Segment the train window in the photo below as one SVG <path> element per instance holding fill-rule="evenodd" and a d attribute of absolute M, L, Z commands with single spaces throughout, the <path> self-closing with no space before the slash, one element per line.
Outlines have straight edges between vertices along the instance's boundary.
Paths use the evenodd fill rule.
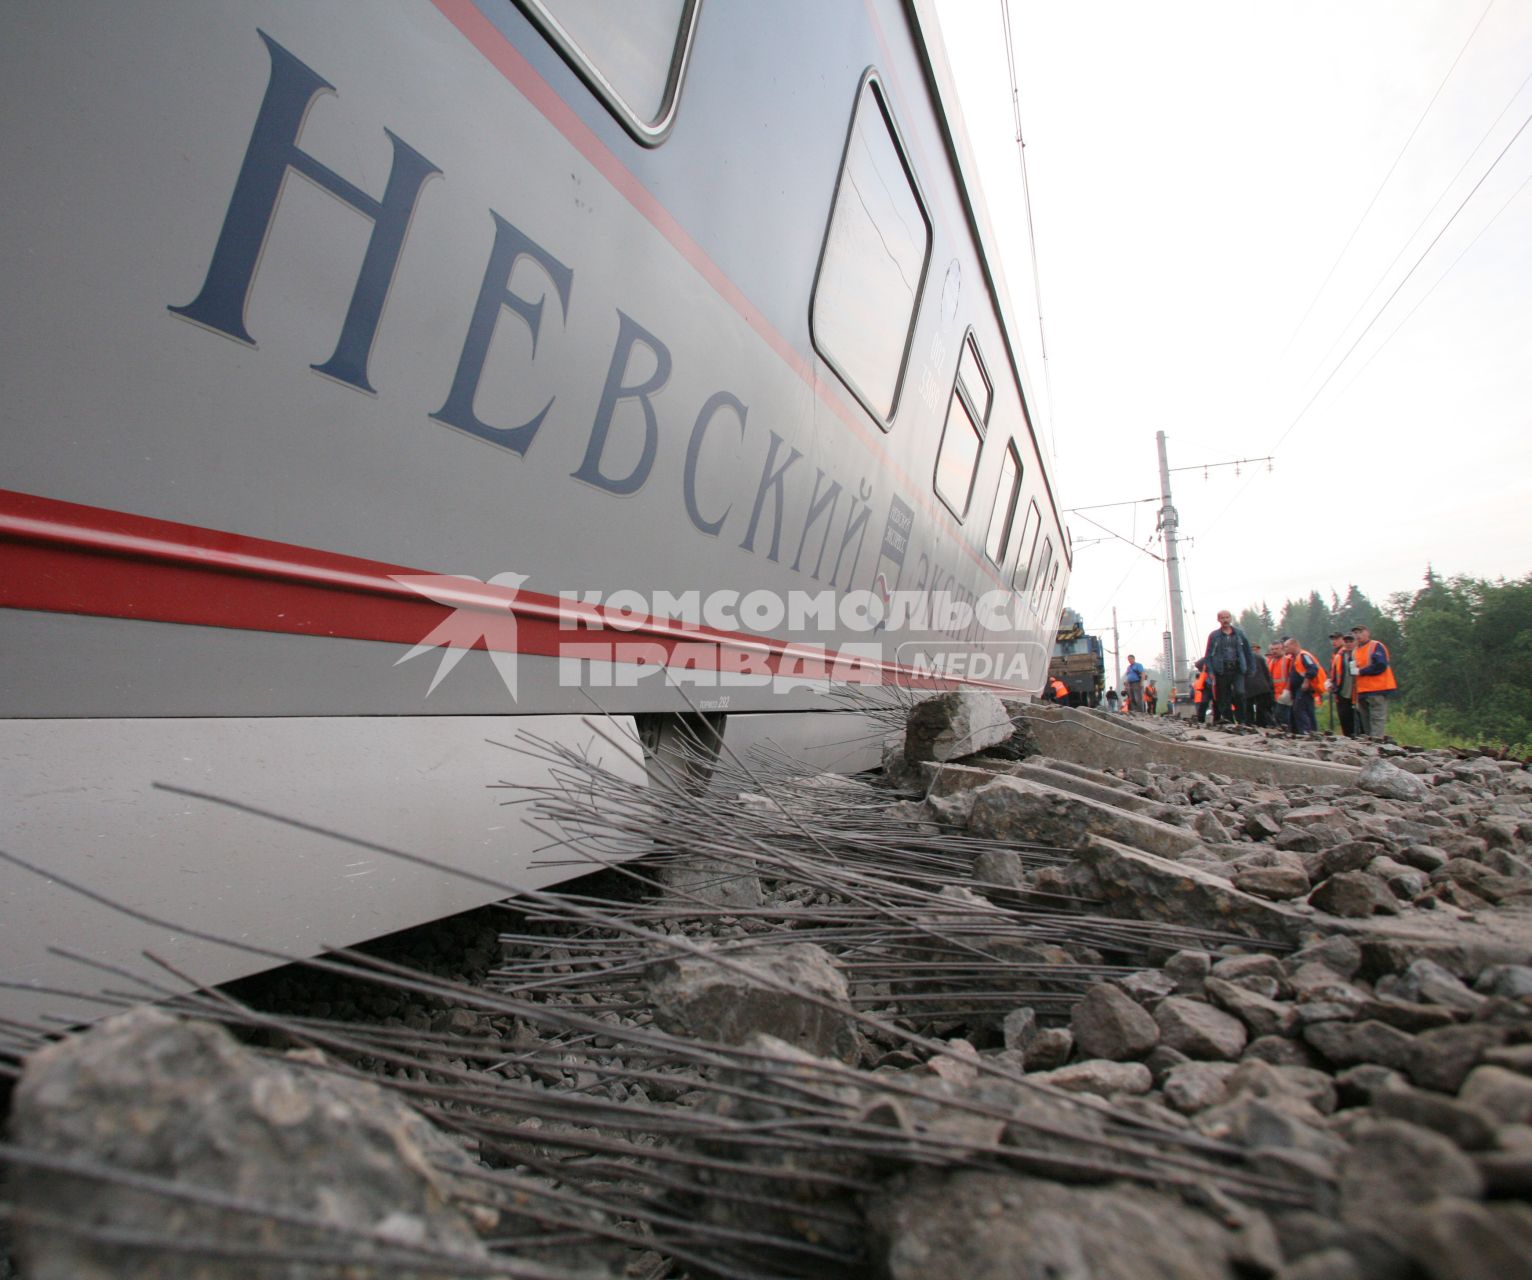
<path fill-rule="evenodd" d="M 1040 620 L 1046 621 L 1050 615 L 1058 576 L 1062 563 L 1055 563 L 1049 579 L 1048 588 L 1042 611 L 1039 615 Z"/>
<path fill-rule="evenodd" d="M 935 479 L 937 493 L 960 520 L 966 517 L 992 398 L 991 388 L 970 329 L 963 340 L 952 400 L 939 449 Z"/>
<path fill-rule="evenodd" d="M 1040 566 L 1036 572 L 1031 603 L 1031 607 L 1034 613 L 1038 612 L 1042 601 L 1044 589 L 1047 583 L 1049 570 L 1052 564 L 1053 550 L 1051 537 L 1044 538 Z"/>
<path fill-rule="evenodd" d="M 619 5 L 606 0 L 517 0 L 518 4 L 551 41 L 574 70 L 601 99 L 636 140 L 651 147 L 662 141 L 674 117 L 701 0 L 625 0 Z"/>
<path fill-rule="evenodd" d="M 935 478 L 936 493 L 960 520 L 967 515 L 983 436 L 963 396 L 955 393 L 951 401 L 938 456 Z"/>
<path fill-rule="evenodd" d="M 991 561 L 998 565 L 1004 564 L 1009 547 L 1021 481 L 1021 463 L 1014 443 L 1009 443 L 1002 458 L 1001 471 L 986 542 L 986 553 Z"/>
<path fill-rule="evenodd" d="M 838 181 L 810 309 L 811 332 L 815 347 L 885 430 L 892 420 L 907 363 L 914 318 L 929 259 L 931 226 L 878 81 L 869 75 L 862 84 Z"/>
<path fill-rule="evenodd" d="M 992 401 L 992 388 L 971 332 L 963 344 L 959 365 L 959 378 L 980 421 L 987 423 Z"/>
<path fill-rule="evenodd" d="M 1030 580 L 1032 561 L 1040 526 L 1040 516 L 1036 501 L 1031 501 L 1029 507 L 1019 543 L 1019 556 L 1013 580 L 1013 589 L 1019 593 L 1025 592 Z"/>

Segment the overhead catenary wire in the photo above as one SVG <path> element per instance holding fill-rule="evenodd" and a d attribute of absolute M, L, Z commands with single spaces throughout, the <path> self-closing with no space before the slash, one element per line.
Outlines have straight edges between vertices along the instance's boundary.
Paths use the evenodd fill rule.
<path fill-rule="evenodd" d="M 1191 574 L 1189 566 L 1189 557 L 1183 560 L 1183 572 L 1184 576 L 1183 593 L 1185 598 L 1186 610 L 1193 618 L 1197 618 L 1199 611 L 1195 603 L 1195 593 L 1191 581 Z"/>
<path fill-rule="evenodd" d="M 1108 613 L 1130 577 L 1142 567 L 1142 562 L 1135 559 L 1130 564 L 1123 576 L 1101 604 L 1097 608 L 1095 616 L 1103 616 Z"/>
<path fill-rule="evenodd" d="M 1150 497 L 1106 503 L 1100 503 L 1063 509 L 1065 514 L 1071 514 L 1084 511 L 1161 502 L 1160 496 L 1156 495 Z"/>
<path fill-rule="evenodd" d="M 1529 173 L 1474 237 L 1422 295 L 1355 372 L 1342 390 L 1342 394 L 1361 377 L 1387 345 L 1402 329 L 1459 264 L 1472 250 L 1495 223 L 1532 183 L 1532 173 Z"/>
<path fill-rule="evenodd" d="M 1396 298 L 1492 173 L 1496 170 L 1531 120 L 1530 116 L 1521 125 L 1432 238 L 1337 361 L 1314 392 L 1284 429 L 1272 447 L 1274 452 L 1308 414 L 1337 376 L 1342 371 Z M 1373 296 L 1433 214 L 1441 205 L 1447 194 L 1532 80 L 1530 73 L 1517 87 L 1441 191 L 1420 221 L 1401 244 L 1399 250 L 1366 295 L 1362 304 L 1342 328 L 1342 334 L 1353 325 L 1365 305 L 1365 299 Z M 1463 259 L 1488 228 L 1497 220 L 1525 186 L 1524 181 L 1464 249 L 1374 349 L 1345 385 L 1350 388 L 1426 300 Z M 1493 4 L 1493 0 L 1485 8 L 1411 133 L 1347 241 L 1341 256 L 1346 252 L 1394 170 L 1471 43 Z M 1201 529 L 1198 536 L 1206 536 L 1239 504 L 1254 484 L 1256 473 L 1252 473 L 1223 506 Z M 1339 256 L 1319 289 L 1321 293 L 1341 260 Z M 1319 296 L 1317 292 L 1310 304 L 1310 311 Z"/>
<path fill-rule="evenodd" d="M 1462 163 L 1442 187 L 1436 198 L 1409 233 L 1401 242 L 1397 251 L 1337 333 L 1336 337 L 1310 374 L 1310 379 L 1322 368 L 1375 295 L 1425 226 L 1440 207 L 1455 184 L 1532 80 L 1532 72 L 1528 73 L 1472 148 L 1467 152 Z"/>
<path fill-rule="evenodd" d="M 1288 424 L 1272 447 L 1274 452 L 1302 421 L 1428 255 L 1532 122 L 1529 115 L 1425 248 L 1308 400 Z M 1451 272 L 1484 233 L 1515 199 L 1532 178 L 1530 174 L 1461 253 L 1453 261 L 1438 279 L 1370 355 L 1351 381 L 1355 381 L 1394 337 L 1419 307 Z M 1238 502 L 1255 478 L 1254 473 L 1222 509 L 1204 527 L 1200 536 L 1206 536 Z"/>
<path fill-rule="evenodd" d="M 1496 1 L 1489 0 L 1478 19 L 1390 165 L 1326 274 L 1282 350 L 1284 356 L 1304 326 L 1381 195 L 1430 113 Z"/>
<path fill-rule="evenodd" d="M 1529 114 L 1471 189 L 1393 289 L 1310 398 L 1277 439 L 1272 448 L 1278 448 L 1302 420 L 1397 296 L 1474 196 L 1499 165 L 1532 122 L 1532 114 Z"/>
<path fill-rule="evenodd" d="M 1145 547 L 1140 545 L 1135 541 L 1120 534 L 1090 517 L 1083 514 L 1079 517 L 1114 538 L 1127 544 L 1156 560 L 1163 562 L 1163 557 Z"/>
<path fill-rule="evenodd" d="M 1044 322 L 1039 267 L 1024 138 L 1010 14 L 1008 0 L 1001 0 L 1001 12 L 1019 166 L 1036 305 L 1039 346 L 1043 368 L 1050 441 L 1053 454 L 1057 457 L 1057 443 L 1055 431 L 1056 418 Z"/>
<path fill-rule="evenodd" d="M 1514 115 L 1526 98 L 1506 100 L 1504 87 L 1516 72 L 1528 69 L 1524 58 L 1519 66 L 1508 63 L 1511 34 L 1520 42 L 1525 32 L 1513 30 L 1511 6 L 1482 1 L 1449 14 L 1438 14 L 1429 29 L 1437 34 L 1430 45 L 1412 46 L 1409 65 L 1419 69 L 1407 82 L 1399 82 L 1395 70 L 1388 73 L 1399 109 L 1377 122 L 1388 126 L 1372 159 L 1363 169 L 1340 218 L 1333 219 L 1316 252 L 1310 252 L 1291 301 L 1295 304 L 1303 289 L 1319 287 L 1305 312 L 1305 326 L 1285 364 L 1293 381 L 1268 400 L 1271 409 L 1257 412 L 1248 429 L 1265 437 L 1264 442 L 1232 440 L 1226 446 L 1231 453 L 1243 446 L 1263 447 L 1281 434 L 1284 442 L 1297 436 L 1294 447 L 1328 455 L 1345 430 L 1330 431 L 1340 414 L 1367 413 L 1357 394 L 1372 395 L 1383 384 L 1380 374 L 1364 373 L 1372 365 L 1393 372 L 1407 345 L 1412 353 L 1424 349 L 1425 329 L 1450 305 L 1456 309 L 1472 281 L 1488 289 L 1504 287 L 1487 279 L 1492 259 L 1514 251 L 1511 225 L 1524 223 L 1526 206 L 1516 202 L 1496 224 L 1500 230 L 1466 256 L 1458 251 L 1519 178 L 1528 143 L 1518 142 L 1430 252 L 1386 308 L 1379 307 L 1404 273 L 1518 125 Z M 1251 511 L 1257 504 L 1279 521 L 1283 485 L 1257 485 L 1252 475 L 1218 493 L 1210 492 L 1193 504 L 1192 518 L 1182 526 L 1199 537 L 1221 532 L 1225 539 L 1236 522 L 1242 531 L 1253 527 Z M 1385 251 L 1396 259 L 1351 324 L 1336 337 L 1341 339 L 1327 362 L 1302 384 L 1292 385 L 1310 369 L 1306 361 L 1331 342 L 1331 328 L 1373 283 Z M 1109 576 L 1114 548 L 1104 547 L 1070 588 L 1071 603 L 1078 607 L 1099 596 L 1101 579 Z M 1227 571 L 1209 557 L 1219 549 L 1206 543 L 1202 562 L 1218 569 L 1213 589 L 1220 593 L 1250 571 L 1233 565 Z M 1140 613 L 1138 579 L 1119 571 L 1124 580 L 1108 601 Z M 1423 213 L 1445 175 L 1458 170 L 1416 235 L 1397 240 Z M 1308 397 L 1328 377 L 1328 382 L 1295 430 L 1283 430 Z M 1471 150 L 1496 99 L 1503 104 L 1481 147 Z M 1324 274 L 1325 282 L 1313 281 L 1313 267 L 1335 254 L 1339 265 Z M 1080 498 L 1111 490 L 1093 480 L 1103 469 L 1095 466 Z M 1342 356 L 1377 309 L 1382 313 L 1347 358 Z M 1338 406 L 1336 397 L 1360 377 L 1363 386 Z M 1058 299 L 1054 297 L 1050 319 L 1058 347 Z M 1027 45 L 1022 42 L 1016 51 L 1032 79 Z M 1116 514 L 1091 509 L 1098 521 L 1111 526 Z M 1449 274 L 1446 289 L 1432 283 L 1445 265 Z M 1347 219 L 1356 222 L 1346 238 L 1336 235 Z M 1478 393 L 1486 397 L 1499 390 L 1499 379 Z M 1293 325 L 1292 307 L 1279 324 Z M 1515 350 L 1506 337 L 1506 352 L 1514 362 Z M 1105 474 L 1117 472 L 1121 465 L 1114 459 Z M 1023 38 L 1029 30 L 1027 15 L 1022 13 Z M 1049 209 L 1045 201 L 1042 224 L 1048 226 Z M 1365 194 L 1370 198 L 1358 209 L 1357 198 Z M 1357 64 L 1357 75 L 1365 74 L 1366 64 Z M 1103 535 L 1116 544 L 1121 534 Z M 1234 417 L 1243 416 L 1236 400 Z M 1061 393 L 1068 397 L 1068 387 L 1061 383 Z"/>

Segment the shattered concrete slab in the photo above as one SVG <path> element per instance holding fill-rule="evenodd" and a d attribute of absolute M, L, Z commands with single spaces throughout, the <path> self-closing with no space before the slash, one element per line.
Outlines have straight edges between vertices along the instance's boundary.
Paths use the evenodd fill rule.
<path fill-rule="evenodd" d="M 1069 793 L 1025 777 L 999 776 L 976 790 L 968 827 L 974 834 L 989 838 L 1070 848 L 1086 834 L 1117 840 L 1171 858 L 1198 848 L 1202 841 L 1195 833 L 1116 806 Z"/>
<path fill-rule="evenodd" d="M 909 713 L 905 736 L 905 759 L 911 763 L 933 760 L 947 761 L 973 755 L 1008 740 L 1015 730 L 1010 715 L 1001 700 L 993 694 L 955 690 L 920 702 Z"/>
<path fill-rule="evenodd" d="M 1226 880 L 1202 869 L 1092 834 L 1079 849 L 1080 861 L 1092 872 L 1098 895 L 1108 913 L 1126 918 L 1172 922 L 1277 942 L 1294 943 L 1305 929 L 1313 927 L 1313 917 L 1236 889 Z"/>
<path fill-rule="evenodd" d="M 1038 706 L 1028 714 L 1028 726 L 1044 753 L 1098 768 L 1141 768 L 1147 763 L 1158 763 L 1256 782 L 1316 785 L 1350 785 L 1360 774 L 1355 766 L 1263 753 L 1231 747 L 1205 745 L 1173 739 L 1124 717 L 1083 709 Z"/>

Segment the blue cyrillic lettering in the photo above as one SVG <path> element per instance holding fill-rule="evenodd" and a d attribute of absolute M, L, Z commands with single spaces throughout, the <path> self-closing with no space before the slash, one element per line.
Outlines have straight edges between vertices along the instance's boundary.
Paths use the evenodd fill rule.
<path fill-rule="evenodd" d="M 168 310 L 243 343 L 254 345 L 243 315 L 254 275 L 287 171 L 291 169 L 373 222 L 373 230 L 335 350 L 326 362 L 311 367 L 355 388 L 371 393 L 367 361 L 420 189 L 427 178 L 441 170 L 387 129 L 394 160 L 382 199 L 375 199 L 300 149 L 296 138 L 314 97 L 333 86 L 261 31 L 271 60 L 271 75 L 202 289 L 191 303 Z"/>

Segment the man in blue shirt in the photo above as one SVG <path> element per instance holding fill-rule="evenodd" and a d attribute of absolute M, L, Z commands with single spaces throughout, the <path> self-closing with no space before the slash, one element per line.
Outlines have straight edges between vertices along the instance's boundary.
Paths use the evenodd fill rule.
<path fill-rule="evenodd" d="M 1125 669 L 1123 679 L 1125 695 L 1128 700 L 1129 711 L 1143 712 L 1145 708 L 1143 694 L 1144 666 L 1136 660 L 1135 655 L 1129 653 L 1128 658 L 1128 665 Z"/>

